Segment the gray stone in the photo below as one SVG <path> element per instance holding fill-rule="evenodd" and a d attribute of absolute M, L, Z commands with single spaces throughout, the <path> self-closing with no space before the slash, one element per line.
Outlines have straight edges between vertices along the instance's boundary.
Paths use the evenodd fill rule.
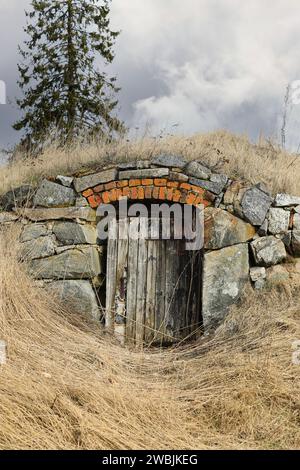
<path fill-rule="evenodd" d="M 186 175 L 180 172 L 172 171 L 170 171 L 169 175 L 169 179 L 172 181 L 184 182 L 188 182 L 189 177 Z"/>
<path fill-rule="evenodd" d="M 264 183 L 259 183 L 254 186 L 256 187 L 261 191 L 267 194 L 268 195 L 270 195 L 270 193 L 267 187 Z"/>
<path fill-rule="evenodd" d="M 266 284 L 266 279 L 262 279 L 262 278 L 254 282 L 254 288 L 257 290 L 263 290 L 261 289 L 265 288 Z"/>
<path fill-rule="evenodd" d="M 120 170 L 139 169 L 143 169 L 150 168 L 150 161 L 148 160 L 138 160 L 140 161 L 135 161 L 118 163 L 118 169 Z"/>
<path fill-rule="evenodd" d="M 64 176 L 62 175 L 58 175 L 56 178 L 57 181 L 61 184 L 66 187 L 71 187 L 74 179 L 73 177 Z"/>
<path fill-rule="evenodd" d="M 70 206 L 74 205 L 75 201 L 75 193 L 72 188 L 67 188 L 61 185 L 47 180 L 43 180 L 38 189 L 34 197 L 34 205 L 42 207 L 63 207 Z"/>
<path fill-rule="evenodd" d="M 267 267 L 280 263 L 286 259 L 286 251 L 284 243 L 279 239 L 273 236 L 269 236 L 255 239 L 251 244 L 252 251 L 255 259 L 256 264 Z"/>
<path fill-rule="evenodd" d="M 202 313 L 203 317 L 204 328 L 209 329 L 216 326 L 219 322 L 223 320 L 229 309 L 240 297 L 247 283 L 249 283 L 249 257 L 247 244 L 242 244 L 225 248 L 220 250 L 207 253 L 204 256 L 203 289 Z"/>
<path fill-rule="evenodd" d="M 56 222 L 53 227 L 53 232 L 60 243 L 64 245 L 89 244 L 96 244 L 97 238 L 97 232 L 95 227 L 88 225 L 83 225 L 72 222 Z"/>
<path fill-rule="evenodd" d="M 293 230 L 292 235 L 292 246 L 293 252 L 295 256 L 300 256 L 300 230 Z"/>
<path fill-rule="evenodd" d="M 271 197 L 259 189 L 254 187 L 245 192 L 241 203 L 241 206 L 245 219 L 253 225 L 257 226 L 261 226 L 265 219 L 268 211 L 273 201 Z"/>
<path fill-rule="evenodd" d="M 300 213 L 295 213 L 293 216 L 293 226 L 294 230 L 300 230 Z"/>
<path fill-rule="evenodd" d="M 21 234 L 20 239 L 21 243 L 26 242 L 48 235 L 48 229 L 46 225 L 44 224 L 30 224 L 26 226 L 25 226 Z"/>
<path fill-rule="evenodd" d="M 75 206 L 78 207 L 88 207 L 89 205 L 89 204 L 86 198 L 82 196 L 77 198 L 76 197 Z"/>
<path fill-rule="evenodd" d="M 271 207 L 269 210 L 268 216 L 269 226 L 268 224 L 268 229 L 271 234 L 279 234 L 288 231 L 289 227 L 290 217 L 290 212 L 280 208 L 275 208 Z"/>
<path fill-rule="evenodd" d="M 167 168 L 150 168 L 150 169 L 128 170 L 119 172 L 119 178 L 120 180 L 127 179 L 156 178 L 165 177 L 169 176 L 170 170 Z"/>
<path fill-rule="evenodd" d="M 24 209 L 24 211 L 21 211 L 20 214 L 30 220 L 36 222 L 40 221 L 53 220 L 63 219 L 70 220 L 80 219 L 85 221 L 92 222 L 96 221 L 96 211 L 88 207 L 67 207 L 69 208 L 29 209 Z"/>
<path fill-rule="evenodd" d="M 189 162 L 185 169 L 185 173 L 190 176 L 193 177 L 203 180 L 207 180 L 210 178 L 211 174 L 211 170 L 200 163 L 196 161 Z"/>
<path fill-rule="evenodd" d="M 27 260 L 33 260 L 41 258 L 45 258 L 54 255 L 56 247 L 55 239 L 53 235 L 48 235 L 50 236 L 45 236 L 27 241 L 21 244 L 20 251 L 20 258 Z"/>
<path fill-rule="evenodd" d="M 33 198 L 34 192 L 34 188 L 30 185 L 24 185 L 9 191 L 0 197 L 0 207 L 5 211 L 10 211 L 16 208 L 25 206 L 30 207 Z"/>
<path fill-rule="evenodd" d="M 104 171 L 80 177 L 74 179 L 74 186 L 77 192 L 81 192 L 89 188 L 92 188 L 98 185 L 112 181 L 114 181 L 117 177 L 117 172 L 116 168 L 112 168 Z"/>
<path fill-rule="evenodd" d="M 186 162 L 181 156 L 169 154 L 164 154 L 157 157 L 152 160 L 152 164 L 159 166 L 171 168 L 173 167 L 182 169 L 186 166 Z"/>
<path fill-rule="evenodd" d="M 204 210 L 204 222 L 205 226 L 204 243 L 204 248 L 213 250 L 246 242 L 253 239 L 256 231 L 254 227 L 224 210 L 216 208 L 209 207 Z"/>
<path fill-rule="evenodd" d="M 63 281 L 57 281 L 49 283 L 46 288 L 51 293 L 59 299 L 64 305 L 65 303 L 69 310 L 73 310 L 78 313 L 94 320 L 99 321 L 101 317 L 101 311 L 97 301 L 96 295 L 89 281 L 83 280 L 65 280 Z"/>
<path fill-rule="evenodd" d="M 32 274 L 36 279 L 91 279 L 101 274 L 100 255 L 98 250 L 94 247 L 87 246 L 85 247 L 75 248 L 47 258 L 31 261 L 29 267 Z"/>
<path fill-rule="evenodd" d="M 255 282 L 261 279 L 265 279 L 266 277 L 266 271 L 265 267 L 254 267 L 250 268 L 250 277 L 253 282 Z"/>
<path fill-rule="evenodd" d="M 296 213 L 300 214 L 300 205 L 296 207 L 294 208 L 296 209 L 294 209 Z"/>
<path fill-rule="evenodd" d="M 292 238 L 292 231 L 290 230 L 286 232 L 278 235 L 276 235 L 276 237 L 281 239 L 287 248 L 289 248 L 291 244 Z"/>
<path fill-rule="evenodd" d="M 262 225 L 259 227 L 258 232 L 257 232 L 259 236 L 264 237 L 262 236 L 267 236 L 268 234 L 268 228 L 269 222 L 268 224 L 268 219 L 266 218 Z"/>
<path fill-rule="evenodd" d="M 18 216 L 16 214 L 8 212 L 0 212 L 0 224 L 3 224 L 15 222 L 17 219 L 18 221 Z"/>
<path fill-rule="evenodd" d="M 193 177 L 189 179 L 190 184 L 198 186 L 211 192 L 217 195 L 218 195 L 223 192 L 224 189 L 227 183 L 227 177 L 223 175 L 212 175 L 211 177 L 211 181 L 204 180 L 196 178 L 193 178 Z"/>
<path fill-rule="evenodd" d="M 294 196 L 288 194 L 278 193 L 275 199 L 275 205 L 278 207 L 283 207 L 296 206 L 300 204 L 300 197 Z"/>

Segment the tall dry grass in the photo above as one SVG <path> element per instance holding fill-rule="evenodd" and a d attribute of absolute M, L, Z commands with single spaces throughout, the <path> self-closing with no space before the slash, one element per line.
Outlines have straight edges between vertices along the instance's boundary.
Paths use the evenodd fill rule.
<path fill-rule="evenodd" d="M 65 311 L 41 289 L 33 283 L 17 260 L 15 236 L 1 232 L 0 237 L 0 338 L 8 343 L 8 364 L 0 366 L 0 449 L 241 449 L 300 448 L 300 367 L 291 363 L 291 342 L 300 338 L 299 284 L 284 287 L 280 290 L 249 297 L 242 309 L 236 309 L 214 337 L 177 349 L 134 352 L 120 347 L 102 333 L 96 325 L 87 323 L 72 312 Z"/>
<path fill-rule="evenodd" d="M 125 138 L 115 142 L 96 140 L 92 143 L 86 144 L 79 144 L 62 148 L 53 145 L 44 149 L 43 154 L 33 159 L 28 157 L 24 162 L 23 155 L 17 156 L 11 165 L 0 168 L 0 194 L 27 182 L 35 184 L 43 177 L 56 176 L 60 174 L 70 174 L 90 168 L 100 168 L 115 162 L 140 159 L 149 159 L 161 153 L 173 153 L 182 155 L 188 160 L 199 160 L 213 167 L 216 171 L 225 173 L 233 178 L 243 178 L 252 183 L 264 182 L 273 193 L 284 192 L 300 195 L 300 156 L 285 151 L 269 141 L 262 140 L 257 144 L 251 144 L 247 136 L 237 136 L 225 131 L 220 131 L 206 134 L 196 134 L 192 136 L 170 136 L 151 138 L 146 136 L 142 138 L 129 140 Z"/>

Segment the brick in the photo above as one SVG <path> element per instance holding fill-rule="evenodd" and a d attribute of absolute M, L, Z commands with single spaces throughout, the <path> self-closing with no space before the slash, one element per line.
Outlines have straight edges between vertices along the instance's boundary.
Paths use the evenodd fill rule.
<path fill-rule="evenodd" d="M 185 190 L 190 191 L 191 189 L 191 185 L 187 183 L 181 183 L 180 186 L 180 188 Z"/>
<path fill-rule="evenodd" d="M 206 191 L 201 188 L 197 186 L 193 185 L 191 185 L 191 189 L 195 192 L 199 194 L 204 195 L 205 192 Z"/>
<path fill-rule="evenodd" d="M 108 183 L 103 186 L 105 186 L 105 190 L 111 190 L 115 188 L 116 188 L 116 182 L 114 181 L 109 183 Z"/>
<path fill-rule="evenodd" d="M 113 202 L 117 201 L 117 190 L 115 189 L 111 189 L 109 192 L 111 202 Z"/>
<path fill-rule="evenodd" d="M 158 187 L 154 187 L 152 193 L 153 200 L 154 199 L 158 199 L 159 197 L 159 192 L 160 188 Z"/>
<path fill-rule="evenodd" d="M 144 187 L 143 186 L 139 186 L 138 189 L 138 199 L 144 199 L 145 197 Z"/>
<path fill-rule="evenodd" d="M 173 199 L 173 188 L 168 188 L 167 191 L 166 199 L 169 201 L 172 201 Z"/>
<path fill-rule="evenodd" d="M 86 198 L 87 198 L 93 195 L 93 191 L 92 189 L 88 189 L 84 191 L 83 190 L 82 196 Z"/>
<path fill-rule="evenodd" d="M 110 197 L 110 193 L 106 191 L 102 193 L 102 199 L 105 204 L 107 204 L 111 202 Z"/>
<path fill-rule="evenodd" d="M 168 181 L 167 183 L 167 187 L 174 188 L 178 188 L 179 184 L 179 182 L 173 181 Z"/>
<path fill-rule="evenodd" d="M 129 183 L 128 180 L 123 180 L 121 181 L 117 181 L 117 188 L 122 188 L 127 187 Z"/>
<path fill-rule="evenodd" d="M 132 187 L 138 186 L 141 185 L 141 180 L 139 179 L 131 179 L 129 182 L 129 186 Z"/>
<path fill-rule="evenodd" d="M 146 179 L 142 179 L 142 185 L 145 186 L 149 186 L 153 185 L 153 179 L 149 179 L 150 178 Z"/>
<path fill-rule="evenodd" d="M 186 198 L 186 204 L 194 204 L 195 201 L 197 197 L 195 193 L 190 192 L 190 194 L 189 192 Z"/>
<path fill-rule="evenodd" d="M 145 198 L 148 199 L 152 199 L 152 193 L 153 187 L 147 186 L 145 189 Z"/>
<path fill-rule="evenodd" d="M 173 191 L 173 201 L 175 202 L 179 202 L 181 198 L 181 191 L 180 191 L 176 189 L 176 190 Z"/>
<path fill-rule="evenodd" d="M 97 194 L 93 195 L 88 198 L 88 201 L 90 205 L 93 209 L 97 208 L 101 203 L 102 201 L 101 197 Z"/>
<path fill-rule="evenodd" d="M 164 187 L 160 187 L 159 190 L 159 198 L 160 200 L 164 200 L 166 197 L 166 188 Z"/>
<path fill-rule="evenodd" d="M 137 187 L 133 187 L 132 189 L 131 187 L 130 194 L 131 199 L 138 199 L 138 191 Z"/>
<path fill-rule="evenodd" d="M 154 185 L 157 186 L 161 187 L 162 186 L 166 186 L 167 184 L 167 180 L 165 179 L 160 179 L 156 178 L 155 180 L 154 178 Z"/>
<path fill-rule="evenodd" d="M 104 189 L 104 185 L 102 184 L 100 185 L 99 185 L 94 188 L 94 192 L 99 193 L 103 191 Z"/>
<path fill-rule="evenodd" d="M 130 188 L 128 187 L 124 187 L 122 191 L 123 197 L 125 197 L 129 198 L 130 196 Z"/>
<path fill-rule="evenodd" d="M 204 204 L 205 206 L 205 202 L 202 196 L 199 196 L 195 199 L 194 204 L 195 205 Z"/>

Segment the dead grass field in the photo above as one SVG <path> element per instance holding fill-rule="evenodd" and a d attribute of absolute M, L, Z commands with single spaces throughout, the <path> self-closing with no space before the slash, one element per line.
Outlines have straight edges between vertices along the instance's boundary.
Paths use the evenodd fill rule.
<path fill-rule="evenodd" d="M 18 157 L 11 165 L 0 168 L 0 194 L 26 182 L 36 184 L 39 179 L 60 174 L 72 174 L 83 169 L 103 166 L 115 162 L 139 159 L 149 159 L 161 153 L 173 153 L 182 155 L 188 160 L 199 160 L 213 167 L 219 172 L 223 172 L 234 178 L 243 178 L 253 183 L 263 182 L 274 192 L 287 192 L 300 196 L 300 156 L 283 151 L 277 145 L 262 139 L 257 145 L 251 144 L 246 136 L 236 136 L 225 131 L 206 134 L 196 134 L 192 136 L 166 136 L 162 138 L 154 138 L 146 137 L 130 141 L 125 138 L 119 141 L 111 143 L 99 141 L 85 145 L 81 144 L 65 149 L 52 146 L 45 149 L 42 155 L 34 159 L 29 158 L 25 161 Z"/>
<path fill-rule="evenodd" d="M 8 343 L 8 364 L 0 366 L 0 449 L 258 449 L 300 449 L 300 367 L 292 364 L 292 342 L 300 338 L 300 280 L 271 292 L 256 295 L 252 293 L 241 308 L 233 311 L 227 321 L 214 337 L 187 347 L 168 350 L 133 352 L 118 346 L 93 325 L 88 324 L 71 312 L 65 311 L 41 289 L 34 285 L 17 261 L 15 236 L 1 232 L 0 237 L 0 338 Z"/>

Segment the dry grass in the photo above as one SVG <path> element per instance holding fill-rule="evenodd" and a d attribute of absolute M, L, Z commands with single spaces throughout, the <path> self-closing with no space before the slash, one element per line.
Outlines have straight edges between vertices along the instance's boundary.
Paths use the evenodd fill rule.
<path fill-rule="evenodd" d="M 291 363 L 291 342 L 300 338 L 299 284 L 284 287 L 277 291 L 250 297 L 242 309 L 235 310 L 215 337 L 182 349 L 136 352 L 131 352 L 116 345 L 95 326 L 86 323 L 75 315 L 62 309 L 30 280 L 16 260 L 16 244 L 12 235 L 1 233 L 0 238 L 0 290 L 0 339 L 6 340 L 8 347 L 8 363 L 0 367 L 0 449 L 176 449 L 281 448 L 300 448 L 300 367 Z M 230 331 L 234 324 L 239 326 L 234 336 Z"/>
<path fill-rule="evenodd" d="M 226 173 L 233 178 L 243 178 L 253 183 L 264 182 L 275 193 L 280 191 L 300 195 L 300 156 L 283 151 L 277 146 L 268 141 L 262 141 L 256 145 L 251 144 L 246 136 L 235 136 L 225 131 L 206 134 L 197 134 L 191 137 L 181 136 L 168 136 L 161 138 L 151 138 L 147 137 L 129 141 L 125 139 L 112 143 L 97 141 L 87 145 L 75 145 L 71 148 L 64 149 L 53 146 L 46 149 L 42 155 L 34 160 L 30 159 L 26 161 L 17 158 L 14 163 L 7 167 L 0 168 L 0 194 L 26 182 L 36 183 L 42 177 L 56 176 L 60 174 L 72 174 L 85 168 L 101 167 L 116 161 L 139 159 L 149 159 L 163 152 L 169 152 L 183 155 L 187 159 L 198 159 L 216 168 L 217 171 Z"/>

